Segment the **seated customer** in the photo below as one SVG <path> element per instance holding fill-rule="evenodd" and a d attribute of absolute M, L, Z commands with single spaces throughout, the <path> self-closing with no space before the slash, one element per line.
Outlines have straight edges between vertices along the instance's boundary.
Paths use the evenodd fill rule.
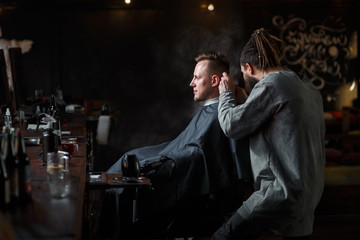
<path fill-rule="evenodd" d="M 181 206 L 186 206 L 188 210 L 194 202 L 204 196 L 208 196 L 230 188 L 240 181 L 248 180 L 250 172 L 248 145 L 248 139 L 244 138 L 236 141 L 226 137 L 222 131 L 217 118 L 218 110 L 218 99 L 219 93 L 218 88 L 222 72 L 229 72 L 229 63 L 223 54 L 211 52 L 201 54 L 195 59 L 197 63 L 194 70 L 193 78 L 190 85 L 193 89 L 194 101 L 204 101 L 204 105 L 198 111 L 184 131 L 172 141 L 157 145 L 139 148 L 128 152 L 109 169 L 106 173 L 117 173 L 121 172 L 122 159 L 128 155 L 136 155 L 142 167 L 145 167 L 152 163 L 159 163 L 158 167 L 151 169 L 144 174 L 151 179 L 153 189 L 146 199 L 142 198 L 139 203 L 143 220 L 149 219 L 148 223 L 154 226 L 165 218 L 157 218 L 162 212 L 171 215 Z M 107 191 L 103 202 L 99 224 L 99 235 L 104 234 L 108 237 L 118 238 L 126 231 L 121 228 L 121 199 L 125 189 L 112 189 Z M 232 204 L 230 197 L 227 203 L 223 204 L 224 209 Z M 241 100 L 247 99 L 243 95 Z"/>

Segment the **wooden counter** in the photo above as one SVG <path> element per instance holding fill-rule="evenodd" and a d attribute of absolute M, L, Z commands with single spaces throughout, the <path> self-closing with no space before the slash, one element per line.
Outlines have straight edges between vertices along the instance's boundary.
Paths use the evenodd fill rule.
<path fill-rule="evenodd" d="M 30 158 L 31 170 L 32 192 L 32 201 L 25 205 L 6 212 L 0 213 L 0 225 L 8 225 L 0 228 L 0 240 L 1 238 L 1 232 L 6 228 L 10 235 L 15 235 L 17 239 L 82 239 L 82 226 L 86 168 L 86 123 L 77 117 L 74 122 L 68 121 L 63 121 L 64 126 L 64 130 L 71 132 L 69 137 L 77 137 L 79 142 L 79 150 L 74 152 L 69 161 L 69 169 L 71 173 L 71 189 L 68 197 L 61 199 L 51 198 L 47 178 L 46 166 L 43 166 L 41 156 L 40 158 L 41 146 L 27 146 L 27 153 Z M 33 132 L 27 131 L 25 136 L 39 136 L 39 132 Z"/>

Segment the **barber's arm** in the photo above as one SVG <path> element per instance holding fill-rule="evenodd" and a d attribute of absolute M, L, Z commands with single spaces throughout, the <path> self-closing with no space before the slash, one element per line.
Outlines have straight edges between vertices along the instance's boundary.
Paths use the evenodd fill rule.
<path fill-rule="evenodd" d="M 233 135 L 233 128 L 235 120 L 231 109 L 235 108 L 236 106 L 245 102 L 247 98 L 247 95 L 245 89 L 240 88 L 236 86 L 231 76 L 224 72 L 222 75 L 221 80 L 219 86 L 220 99 L 219 106 L 219 113 L 218 117 L 220 125 L 226 136 L 237 139 L 237 133 Z"/>

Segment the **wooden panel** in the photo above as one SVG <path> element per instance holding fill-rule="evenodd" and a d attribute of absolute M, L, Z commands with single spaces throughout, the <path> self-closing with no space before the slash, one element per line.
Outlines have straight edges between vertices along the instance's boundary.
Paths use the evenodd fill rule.
<path fill-rule="evenodd" d="M 3 49 L 0 49 L 0 91 L 0 105 L 6 104 L 7 106 L 11 106 L 11 100 L 9 86 L 8 82 L 8 78 L 6 69 L 6 65 L 4 51 Z"/>
<path fill-rule="evenodd" d="M 22 63 L 22 54 L 21 49 L 22 48 L 19 47 L 15 48 L 9 48 L 9 57 L 11 66 L 11 70 L 13 86 L 14 89 L 13 94 L 14 94 L 12 104 L 13 110 L 17 110 L 19 107 L 24 101 L 23 97 L 25 96 L 25 95 L 22 89 L 23 89 L 24 85 L 23 83 L 23 79 L 21 67 Z"/>

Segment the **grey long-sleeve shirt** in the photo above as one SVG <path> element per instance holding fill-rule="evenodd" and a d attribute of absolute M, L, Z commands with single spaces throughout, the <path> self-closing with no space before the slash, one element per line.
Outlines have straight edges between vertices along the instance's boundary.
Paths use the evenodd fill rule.
<path fill-rule="evenodd" d="M 241 216 L 251 221 L 259 233 L 269 233 L 287 236 L 298 236 L 312 234 L 314 211 L 322 195 L 324 180 L 324 168 L 325 164 L 324 143 L 325 126 L 323 118 L 323 107 L 322 98 L 318 90 L 314 88 L 309 79 L 301 80 L 294 72 L 286 71 L 281 71 L 267 75 L 256 84 L 248 98 L 244 104 L 236 106 L 233 94 L 228 91 L 221 94 L 219 100 L 219 120 L 221 127 L 226 135 L 231 138 L 239 139 L 245 136 L 250 135 L 250 154 L 255 191 L 237 211 Z"/>

